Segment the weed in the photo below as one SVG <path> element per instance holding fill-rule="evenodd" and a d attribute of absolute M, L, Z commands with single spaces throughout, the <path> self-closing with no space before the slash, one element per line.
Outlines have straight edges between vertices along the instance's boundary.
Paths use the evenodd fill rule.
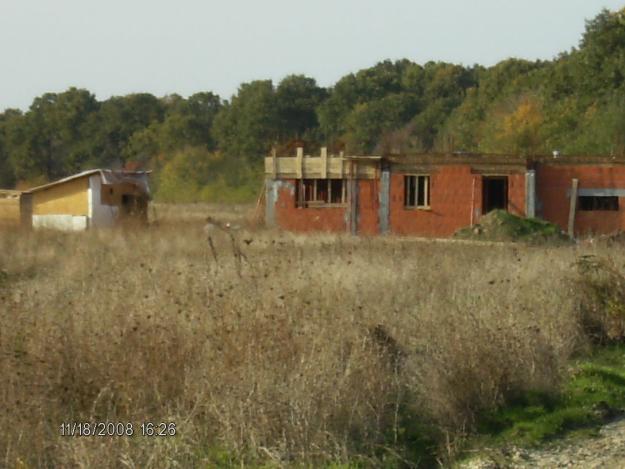
<path fill-rule="evenodd" d="M 193 205 L 190 209 L 159 209 L 159 223 L 145 229 L 66 234 L 47 232 L 0 232 L 0 264 L 7 274 L 0 288 L 0 398 L 0 453 L 3 463 L 36 466 L 160 467 L 225 465 L 270 467 L 333 464 L 343 467 L 385 467 L 428 466 L 453 457 L 462 438 L 482 425 L 481 416 L 494 412 L 491 425 L 505 432 L 514 416 L 498 418 L 496 412 L 524 396 L 535 395 L 517 419 L 532 421 L 558 407 L 539 396 L 558 395 L 567 379 L 570 360 L 587 342 L 580 323 L 579 307 L 586 292 L 576 282 L 586 274 L 566 275 L 577 248 L 551 249 L 520 246 L 473 246 L 419 242 L 389 237 L 372 240 L 326 234 L 305 235 L 246 230 L 212 233 L 209 243 L 202 228 L 207 215 L 223 216 Z M 60 437 L 58 430 L 62 422 L 87 421 L 176 421 L 176 438 L 89 439 Z M 599 394 L 612 408 L 616 377 L 603 368 L 593 371 L 593 382 L 602 382 Z M 542 426 L 565 427 L 580 417 L 569 411 Z M 582 369 L 576 380 L 588 379 L 590 371 Z M 606 255 L 593 246 L 587 254 Z"/>

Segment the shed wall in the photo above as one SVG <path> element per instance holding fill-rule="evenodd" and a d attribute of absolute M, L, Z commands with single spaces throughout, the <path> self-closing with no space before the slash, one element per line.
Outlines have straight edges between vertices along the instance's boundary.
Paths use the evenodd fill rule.
<path fill-rule="evenodd" d="M 33 193 L 32 204 L 33 215 L 58 215 L 89 216 L 88 196 L 89 182 L 88 176 L 83 178 L 75 179 L 62 184 L 55 185 L 48 188 Z"/>
<path fill-rule="evenodd" d="M 0 198 L 0 227 L 16 227 L 20 226 L 21 222 L 20 197 L 18 196 L 16 197 Z"/>
<path fill-rule="evenodd" d="M 32 193 L 32 227 L 37 228 L 46 228 L 73 231 L 80 231 L 88 228 L 89 208 L 89 177 L 83 177 L 43 189 Z"/>
<path fill-rule="evenodd" d="M 110 227 L 114 225 L 118 212 L 118 206 L 108 205 L 103 203 L 103 198 L 106 202 L 107 196 L 102 193 L 102 184 L 100 174 L 94 174 L 89 179 L 89 214 L 92 227 Z"/>

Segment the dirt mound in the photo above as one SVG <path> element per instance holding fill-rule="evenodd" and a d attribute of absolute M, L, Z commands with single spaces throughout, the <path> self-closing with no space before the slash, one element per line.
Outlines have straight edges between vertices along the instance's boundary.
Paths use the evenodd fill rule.
<path fill-rule="evenodd" d="M 490 241 L 516 241 L 527 242 L 533 244 L 541 244 L 547 242 L 567 242 L 568 238 L 559 226 L 536 218 L 525 218 L 519 217 L 502 210 L 494 210 L 489 213 L 480 219 L 480 223 L 469 227 L 462 228 L 455 233 L 454 237 L 462 239 L 472 239 Z"/>

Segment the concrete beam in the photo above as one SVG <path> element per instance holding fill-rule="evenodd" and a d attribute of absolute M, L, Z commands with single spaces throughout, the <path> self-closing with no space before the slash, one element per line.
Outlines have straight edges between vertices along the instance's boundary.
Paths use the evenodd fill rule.
<path fill-rule="evenodd" d="M 380 177 L 379 194 L 379 209 L 378 213 L 379 219 L 379 228 L 380 234 L 388 234 L 390 230 L 390 169 L 387 167 L 382 169 Z"/>
<path fill-rule="evenodd" d="M 535 170 L 529 170 L 526 172 L 525 183 L 525 217 L 532 218 L 536 217 L 536 174 Z"/>
<path fill-rule="evenodd" d="M 575 237 L 574 236 L 574 228 L 576 208 L 577 200 L 578 184 L 579 182 L 577 178 L 572 179 L 572 185 L 571 190 L 568 224 L 568 233 L 571 238 Z"/>

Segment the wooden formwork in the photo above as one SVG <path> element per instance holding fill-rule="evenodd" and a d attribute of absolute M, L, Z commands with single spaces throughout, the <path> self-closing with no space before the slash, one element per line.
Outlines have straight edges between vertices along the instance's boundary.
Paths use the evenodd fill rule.
<path fill-rule="evenodd" d="M 365 157 L 361 156 L 328 155 L 327 150 L 322 148 L 320 156 L 313 156 L 303 155 L 303 148 L 298 148 L 295 156 L 281 157 L 274 154 L 265 158 L 265 174 L 273 179 L 349 179 L 353 178 L 360 179 L 376 179 L 380 157 L 376 156 Z"/>

